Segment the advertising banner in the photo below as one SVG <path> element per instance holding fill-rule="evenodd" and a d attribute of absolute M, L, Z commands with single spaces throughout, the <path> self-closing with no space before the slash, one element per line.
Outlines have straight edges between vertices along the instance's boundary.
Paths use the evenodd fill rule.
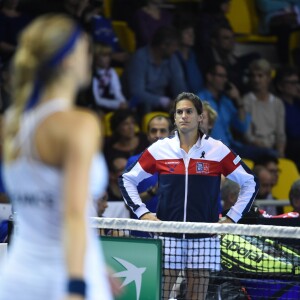
<path fill-rule="evenodd" d="M 157 239 L 132 238 L 120 237 L 102 237 L 101 240 L 104 253 L 107 264 L 113 269 L 113 276 L 118 278 L 122 284 L 123 288 L 123 293 L 115 299 L 120 300 L 161 300 L 161 263 L 162 245 L 161 240 Z"/>

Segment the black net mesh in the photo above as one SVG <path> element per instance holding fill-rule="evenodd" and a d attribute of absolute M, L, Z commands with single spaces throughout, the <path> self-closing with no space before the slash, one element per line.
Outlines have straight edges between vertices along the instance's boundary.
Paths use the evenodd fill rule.
<path fill-rule="evenodd" d="M 101 234 L 119 237 L 126 237 L 150 239 L 160 239 L 162 242 L 161 299 L 204 299 L 208 300 L 231 299 L 300 299 L 300 228 L 260 225 L 222 224 L 166 222 L 154 222 L 123 219 L 95 219 L 95 226 L 100 229 Z"/>

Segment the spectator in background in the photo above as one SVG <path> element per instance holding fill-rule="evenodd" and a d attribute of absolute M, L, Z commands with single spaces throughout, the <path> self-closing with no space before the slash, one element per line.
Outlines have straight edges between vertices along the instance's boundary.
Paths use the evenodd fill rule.
<path fill-rule="evenodd" d="M 300 151 L 300 90 L 300 84 L 298 72 L 297 68 L 291 67 L 283 67 L 277 70 L 275 82 L 279 97 L 282 99 L 285 107 L 285 123 L 286 141 L 285 156 L 295 162 L 300 172 L 300 159 L 299 155 Z"/>
<path fill-rule="evenodd" d="M 200 127 L 203 132 L 207 135 L 210 135 L 215 123 L 218 116 L 217 112 L 212 108 L 208 102 L 204 101 L 201 103 L 203 104 L 203 108 L 202 119 L 200 123 Z"/>
<path fill-rule="evenodd" d="M 158 182 L 158 175 L 156 172 L 154 175 L 146 179 L 139 183 L 137 187 L 138 191 L 143 202 L 145 202 L 147 209 L 155 214 L 156 212 L 158 200 L 157 194 Z M 169 136 L 172 129 L 172 124 L 170 118 L 158 114 L 151 119 L 148 124 L 147 133 L 147 137 L 150 145 L 158 140 Z M 140 154 L 130 157 L 128 161 L 126 169 L 128 169 L 133 163 L 137 162 L 138 158 L 140 157 L 141 153 Z M 131 215 L 134 218 L 136 218 L 132 212 Z"/>
<path fill-rule="evenodd" d="M 227 71 L 224 65 L 217 63 L 209 68 L 206 75 L 206 88 L 197 95 L 204 101 L 207 101 L 217 113 L 219 117 L 217 118 L 213 128 L 212 127 L 211 135 L 213 138 L 222 140 L 222 142 L 235 151 L 242 157 L 252 159 L 261 153 L 256 148 L 247 146 L 233 138 L 232 132 L 232 128 L 241 133 L 241 134 L 245 134 L 248 129 L 250 122 L 250 115 L 245 111 L 243 103 L 238 90 L 235 86 L 227 81 Z M 227 84 L 229 89 L 225 90 L 226 84 Z"/>
<path fill-rule="evenodd" d="M 240 190 L 240 185 L 235 182 L 227 178 L 225 178 L 221 188 L 221 196 L 223 211 L 226 211 L 230 209 L 236 202 L 238 198 Z"/>
<path fill-rule="evenodd" d="M 197 23 L 195 27 L 196 31 L 196 40 L 195 38 L 196 45 L 196 49 L 198 54 L 203 53 L 203 51 L 207 49 L 207 47 L 210 43 L 212 34 L 216 27 L 222 26 L 226 26 L 227 28 L 231 27 L 226 15 L 230 9 L 230 0 L 202 0 L 202 7 L 200 15 L 197 19 Z"/>
<path fill-rule="evenodd" d="M 253 172 L 256 176 L 258 180 L 260 187 L 257 194 L 255 199 L 258 200 L 273 200 L 275 199 L 272 194 L 273 183 L 273 179 L 271 174 L 265 167 L 260 165 L 259 167 L 258 165 L 254 167 Z M 260 205 L 259 208 L 265 211 L 266 211 L 267 214 L 272 215 L 277 215 L 282 212 L 274 206 L 268 205 Z"/>
<path fill-rule="evenodd" d="M 255 160 L 255 166 L 259 166 L 257 165 L 263 166 L 271 173 L 272 177 L 272 183 L 273 187 L 277 185 L 279 177 L 280 172 L 279 165 L 279 161 L 277 157 L 276 156 L 268 155 L 264 155 Z"/>
<path fill-rule="evenodd" d="M 107 191 L 108 199 L 108 206 L 105 211 L 104 216 L 114 218 L 129 218 L 129 211 L 124 203 L 118 183 L 118 178 L 125 170 L 127 162 L 127 157 L 120 155 L 115 157 L 108 161 L 109 173 L 109 183 Z"/>
<path fill-rule="evenodd" d="M 175 97 L 178 92 L 186 91 L 187 87 L 182 69 L 175 53 L 178 47 L 178 35 L 175 29 L 171 27 L 161 27 L 154 34 L 151 44 L 141 48 L 136 51 L 124 72 L 123 81 L 125 90 L 127 88 L 127 98 L 131 100 L 131 106 L 137 107 L 141 114 L 155 110 L 168 110 L 171 103 L 171 98 Z"/>
<path fill-rule="evenodd" d="M 91 32 L 94 42 L 98 43 L 103 43 L 111 46 L 112 50 L 112 64 L 118 66 L 122 66 L 127 62 L 129 58 L 129 54 L 120 46 L 118 38 L 113 28 L 111 20 L 107 18 L 102 15 L 103 7 L 103 1 L 97 0 L 92 4 L 85 9 L 84 14 L 85 23 L 89 24 L 89 29 Z"/>
<path fill-rule="evenodd" d="M 194 50 L 194 42 L 195 34 L 193 24 L 189 22 L 181 22 L 177 27 L 179 34 L 179 46 L 178 50 L 176 54 L 183 69 L 188 90 L 193 93 L 198 93 L 203 87 L 203 78 L 202 73 L 198 64 Z"/>
<path fill-rule="evenodd" d="M 109 184 L 107 192 L 108 194 L 108 201 L 121 201 L 123 200 L 120 189 L 118 185 L 118 177 L 125 171 L 127 162 L 127 157 L 124 156 L 114 157 L 113 159 L 108 161 L 109 173 Z"/>
<path fill-rule="evenodd" d="M 264 59 L 260 59 L 252 62 L 249 67 L 250 85 L 250 92 L 243 97 L 243 101 L 245 104 L 246 110 L 251 116 L 251 124 L 245 137 L 248 143 L 249 144 L 267 150 L 269 154 L 281 157 L 284 157 L 285 146 L 286 142 L 285 125 L 285 109 L 282 101 L 269 91 L 271 80 L 271 71 L 272 71 L 270 63 Z"/>
<path fill-rule="evenodd" d="M 112 48 L 108 45 L 97 43 L 94 46 L 94 73 L 92 83 L 92 88 L 94 99 L 96 106 L 102 109 L 102 111 L 106 112 L 118 109 L 119 108 L 126 108 L 127 104 L 126 100 L 122 92 L 121 87 L 120 81 L 118 75 L 115 70 L 111 66 L 111 62 Z"/>
<path fill-rule="evenodd" d="M 280 62 L 284 64 L 288 63 L 289 59 L 289 42 L 290 34 L 294 31 L 300 29 L 299 23 L 300 17 L 300 0 L 282 0 L 278 1 L 270 0 L 256 0 L 256 4 L 260 14 L 260 32 L 263 34 L 273 34 L 277 35 L 278 40 L 277 45 L 277 49 L 278 55 Z"/>
<path fill-rule="evenodd" d="M 127 159 L 131 156 L 142 152 L 149 144 L 149 143 L 145 134 L 139 131 L 137 133 L 138 128 L 134 112 L 128 109 L 117 109 L 114 113 L 110 120 L 110 124 L 112 132 L 112 136 L 108 139 L 105 145 L 104 152 L 106 159 L 108 163 L 117 157 L 124 157 Z"/>
<path fill-rule="evenodd" d="M 213 109 L 207 101 L 203 101 L 202 104 L 203 110 L 202 114 L 202 118 L 199 124 L 199 128 L 203 131 L 202 132 L 209 136 L 218 116 L 217 112 Z M 219 206 L 219 210 L 220 214 L 222 211 L 221 198 L 220 195 L 218 201 Z M 225 178 L 222 174 L 221 176 L 221 184 L 222 186 L 222 182 Z"/>
<path fill-rule="evenodd" d="M 152 40 L 155 33 L 160 27 L 171 26 L 173 18 L 171 13 L 166 10 L 161 8 L 162 3 L 163 4 L 164 0 L 147 0 L 146 5 L 137 10 L 133 17 L 132 27 L 136 37 L 137 48 L 145 46 L 149 44 Z"/>
<path fill-rule="evenodd" d="M 106 191 L 105 194 L 97 199 L 95 202 L 95 206 L 97 211 L 97 216 L 102 218 L 103 214 L 108 207 L 108 195 Z"/>
<path fill-rule="evenodd" d="M 290 203 L 293 208 L 293 211 L 296 212 L 300 213 L 300 179 L 297 179 L 292 185 L 289 192 L 289 197 Z"/>
<path fill-rule="evenodd" d="M 226 67 L 228 74 L 229 81 L 235 84 L 238 88 L 240 90 L 244 89 L 244 84 L 243 80 L 245 76 L 245 72 L 248 68 L 251 61 L 260 57 L 260 55 L 255 52 L 238 56 L 235 53 L 235 36 L 232 28 L 224 25 L 219 25 L 212 31 L 210 40 L 208 46 L 199 58 L 200 64 L 202 70 L 206 70 L 215 63 L 221 63 Z"/>

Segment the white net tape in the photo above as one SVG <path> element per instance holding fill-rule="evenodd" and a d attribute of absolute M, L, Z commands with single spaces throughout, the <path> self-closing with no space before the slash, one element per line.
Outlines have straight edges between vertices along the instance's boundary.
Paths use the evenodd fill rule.
<path fill-rule="evenodd" d="M 96 228 L 120 230 L 134 230 L 148 232 L 159 232 L 195 234 L 231 234 L 253 236 L 270 237 L 283 238 L 300 239 L 300 227 L 294 227 L 262 225 L 227 224 L 215 223 L 204 223 L 182 222 L 156 221 L 146 221 L 123 218 L 97 218 L 92 218 L 92 227 Z"/>

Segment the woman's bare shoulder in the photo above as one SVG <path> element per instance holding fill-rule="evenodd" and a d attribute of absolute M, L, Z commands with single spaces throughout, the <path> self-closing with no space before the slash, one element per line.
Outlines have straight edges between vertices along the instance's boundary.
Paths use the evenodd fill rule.
<path fill-rule="evenodd" d="M 49 117 L 38 129 L 36 136 L 36 143 L 39 155 L 43 160 L 51 164 L 59 164 L 65 153 L 69 151 L 69 149 L 76 149 L 81 152 L 90 151 L 89 149 L 101 149 L 102 145 L 101 131 L 98 118 L 95 114 L 87 110 L 77 109 L 68 110 L 56 113 Z"/>
<path fill-rule="evenodd" d="M 53 130 L 63 135 L 68 135 L 66 136 L 72 135 L 77 136 L 85 132 L 88 134 L 96 133 L 100 134 L 100 123 L 99 119 L 96 114 L 91 111 L 84 109 L 78 108 L 80 109 L 74 109 L 69 110 L 60 112 L 52 116 L 49 120 L 49 126 L 53 127 Z"/>

